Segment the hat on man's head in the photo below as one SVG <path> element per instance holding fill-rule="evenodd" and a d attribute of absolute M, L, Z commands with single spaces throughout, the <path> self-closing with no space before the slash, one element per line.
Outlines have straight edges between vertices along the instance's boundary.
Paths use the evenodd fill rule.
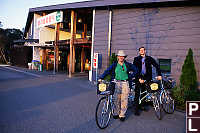
<path fill-rule="evenodd" d="M 123 50 L 119 50 L 117 54 L 117 56 L 122 56 L 127 57 L 127 56 Z"/>

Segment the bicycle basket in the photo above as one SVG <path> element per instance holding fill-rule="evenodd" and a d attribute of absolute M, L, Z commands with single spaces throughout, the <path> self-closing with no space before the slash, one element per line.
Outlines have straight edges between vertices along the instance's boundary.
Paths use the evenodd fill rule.
<path fill-rule="evenodd" d="M 101 95 L 105 95 L 105 93 L 103 92 L 109 91 L 112 96 L 114 93 L 115 88 L 115 84 L 111 82 L 112 83 L 106 83 L 100 82 L 102 83 L 98 83 L 97 86 L 97 94 Z"/>
<path fill-rule="evenodd" d="M 152 93 L 157 91 L 160 90 L 160 86 L 158 82 L 152 81 L 148 83 L 147 82 L 146 87 L 148 92 Z"/>

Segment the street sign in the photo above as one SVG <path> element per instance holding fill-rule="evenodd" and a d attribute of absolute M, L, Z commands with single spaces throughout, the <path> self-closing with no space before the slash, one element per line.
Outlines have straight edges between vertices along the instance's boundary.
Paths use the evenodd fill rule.
<path fill-rule="evenodd" d="M 58 12 L 54 12 L 42 17 L 38 18 L 37 21 L 37 28 L 39 28 L 53 24 L 58 23 L 63 21 L 63 12 L 61 11 L 56 11 Z"/>
<path fill-rule="evenodd" d="M 94 53 L 93 64 L 93 68 L 97 69 L 95 68 L 97 68 L 98 60 L 98 53 Z"/>

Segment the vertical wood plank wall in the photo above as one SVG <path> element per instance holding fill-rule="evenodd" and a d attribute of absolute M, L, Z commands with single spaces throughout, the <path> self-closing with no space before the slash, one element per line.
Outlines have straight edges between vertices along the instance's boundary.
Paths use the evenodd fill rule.
<path fill-rule="evenodd" d="M 117 53 L 118 50 L 124 50 L 128 55 L 127 60 L 132 62 L 134 57 L 137 56 L 138 52 L 137 49 L 141 46 L 145 46 L 148 52 L 148 55 L 150 55 L 156 59 L 160 58 L 167 59 L 172 59 L 171 74 L 176 78 L 177 82 L 181 73 L 181 69 L 185 59 L 187 53 L 189 48 L 192 48 L 194 55 L 194 59 L 198 77 L 198 81 L 200 82 L 200 6 L 192 7 L 171 7 L 149 8 L 145 8 L 113 9 L 112 30 L 111 53 Z M 101 73 L 106 69 L 107 57 L 108 32 L 109 12 L 108 10 L 96 10 L 95 27 L 95 35 L 94 52 L 98 52 L 102 53 L 103 57 L 103 67 Z"/>
<path fill-rule="evenodd" d="M 102 55 L 102 69 L 100 69 L 100 73 L 101 73 L 106 69 L 107 65 L 108 57 L 107 52 L 108 54 L 108 36 L 109 20 L 109 11 L 107 10 L 96 10 L 95 22 L 95 26 L 94 41 L 94 53 L 101 53 Z"/>
<path fill-rule="evenodd" d="M 117 9 L 113 10 L 112 33 L 112 53 L 118 51 L 116 50 L 123 49 L 129 55 L 127 60 L 132 62 L 134 57 L 138 54 L 137 49 L 141 46 L 145 46 L 148 52 L 148 55 L 150 55 L 157 59 L 157 58 L 172 59 L 172 70 L 171 72 L 178 82 L 182 66 L 189 48 L 192 48 L 194 54 L 194 58 L 195 64 L 197 71 L 198 79 L 200 82 L 200 6 L 197 7 L 172 7 L 150 8 L 146 8 L 124 9 Z"/>

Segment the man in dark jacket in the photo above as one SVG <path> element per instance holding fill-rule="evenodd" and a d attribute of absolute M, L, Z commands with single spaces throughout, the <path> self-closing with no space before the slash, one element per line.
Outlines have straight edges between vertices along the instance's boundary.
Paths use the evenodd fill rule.
<path fill-rule="evenodd" d="M 139 49 L 139 53 L 140 55 L 134 58 L 133 64 L 137 67 L 140 75 L 139 76 L 139 82 L 136 81 L 135 96 L 135 115 L 140 115 L 139 112 L 139 95 L 140 89 L 144 90 L 145 88 L 143 82 L 144 84 L 144 80 L 148 81 L 152 80 L 152 66 L 154 66 L 156 68 L 158 76 L 158 80 L 162 80 L 161 73 L 159 66 L 156 62 L 155 59 L 154 60 L 151 56 L 147 56 L 146 53 L 146 51 L 144 47 L 140 47 Z"/>
<path fill-rule="evenodd" d="M 99 77 L 101 79 L 99 80 L 100 82 L 102 78 L 103 80 L 107 75 L 111 74 L 111 80 L 116 80 L 116 86 L 114 96 L 117 97 L 115 102 L 116 102 L 117 111 L 117 115 L 113 116 L 115 119 L 118 118 L 122 121 L 126 120 L 125 119 L 125 114 L 127 110 L 128 104 L 128 97 L 130 89 L 129 88 L 129 83 L 132 79 L 133 78 L 137 76 L 138 72 L 137 68 L 132 64 L 125 61 L 125 57 L 127 57 L 123 50 L 120 50 L 117 55 L 118 62 L 113 63 L 111 66 L 109 66 L 107 70 L 105 70 L 103 74 Z"/>

